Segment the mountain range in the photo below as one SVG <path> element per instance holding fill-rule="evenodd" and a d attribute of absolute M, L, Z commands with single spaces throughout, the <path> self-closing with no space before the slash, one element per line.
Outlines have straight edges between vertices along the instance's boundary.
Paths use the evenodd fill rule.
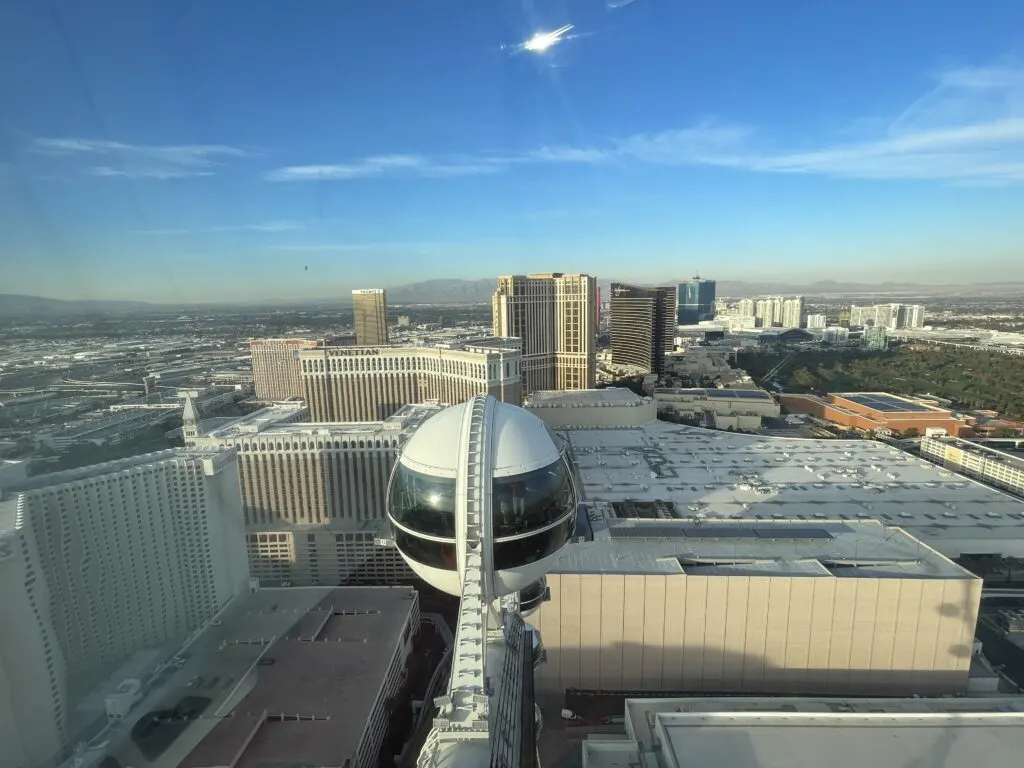
<path fill-rule="evenodd" d="M 939 285 L 887 282 L 873 284 L 831 281 L 820 281 L 804 285 L 785 282 L 717 281 L 717 296 L 736 298 L 775 294 L 817 297 L 856 296 L 876 299 L 926 297 L 997 297 L 1024 296 L 1024 282 Z M 65 300 L 17 294 L 0 294 L 0 316 L 83 315 L 168 311 L 198 305 L 164 304 L 123 300 Z M 387 288 L 389 304 L 489 304 L 496 280 L 488 278 L 479 280 L 438 279 Z M 348 288 L 339 288 L 333 297 L 313 298 L 304 300 L 245 302 L 250 307 L 320 305 L 339 306 L 351 304 Z M 610 283 L 619 281 L 600 279 L 598 285 L 603 296 L 610 296 Z M 657 285 L 674 285 L 677 281 L 665 281 Z"/>

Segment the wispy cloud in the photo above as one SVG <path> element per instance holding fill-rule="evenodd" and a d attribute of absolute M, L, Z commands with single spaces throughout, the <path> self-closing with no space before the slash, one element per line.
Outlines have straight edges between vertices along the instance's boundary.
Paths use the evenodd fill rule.
<path fill-rule="evenodd" d="M 179 228 L 152 228 L 150 229 L 146 229 L 132 230 L 133 234 L 152 236 L 174 236 L 190 234 L 190 230 Z"/>
<path fill-rule="evenodd" d="M 619 153 L 640 161 L 659 164 L 710 165 L 767 173 L 812 174 L 865 179 L 931 179 L 973 184 L 1012 183 L 1024 181 L 1024 70 L 1009 68 L 968 68 L 939 72 L 934 88 L 909 106 L 872 140 L 830 143 L 797 151 L 767 150 L 769 140 L 744 127 L 704 124 L 693 129 L 630 137 L 618 143 Z"/>
<path fill-rule="evenodd" d="M 483 247 L 506 245 L 514 241 L 503 238 L 487 238 L 465 241 L 438 242 L 424 241 L 393 241 L 297 243 L 282 243 L 269 246 L 275 250 L 299 253 L 344 253 L 355 252 L 372 253 L 421 254 L 448 253 L 456 250 L 465 249 L 478 250 Z"/>
<path fill-rule="evenodd" d="M 423 252 L 434 251 L 451 244 L 437 243 L 411 242 L 339 242 L 337 243 L 325 243 L 275 244 L 270 247 L 276 250 L 300 253 L 367 252 L 385 252 L 408 251 Z"/>
<path fill-rule="evenodd" d="M 209 231 L 218 232 L 232 232 L 247 231 L 273 233 L 279 232 L 296 231 L 304 229 L 305 225 L 302 221 L 292 220 L 274 220 L 265 222 L 236 225 L 221 225 L 208 228 Z"/>
<path fill-rule="evenodd" d="M 292 166 L 275 169 L 265 176 L 268 180 L 281 182 L 343 180 L 361 179 L 388 176 L 418 176 L 440 178 L 477 175 L 498 172 L 500 164 L 482 159 L 475 159 L 467 162 L 434 160 L 420 155 L 402 154 L 392 154 L 366 157 L 349 163 Z"/>
<path fill-rule="evenodd" d="M 209 226 L 195 229 L 181 228 L 159 228 L 135 230 L 135 234 L 161 236 L 212 233 L 248 232 L 277 233 L 305 230 L 305 223 L 297 220 L 273 220 L 271 221 L 253 223 Z"/>
<path fill-rule="evenodd" d="M 587 165 L 627 164 L 695 166 L 713 166 L 762 173 L 812 174 L 846 178 L 939 180 L 962 184 L 1000 184 L 1024 182 L 1024 69 L 1004 66 L 950 69 L 935 74 L 932 88 L 891 120 L 857 121 L 860 126 L 872 125 L 874 133 L 854 142 L 837 138 L 802 147 L 788 147 L 748 126 L 708 118 L 684 128 L 614 138 L 589 146 L 545 146 L 514 155 L 485 155 L 444 159 L 405 154 L 374 156 L 343 164 L 293 166 L 274 170 L 266 177 L 274 181 L 343 180 L 412 175 L 440 178 L 494 173 L 528 164 Z"/>
<path fill-rule="evenodd" d="M 224 145 L 137 145 L 113 141 L 78 138 L 34 138 L 29 146 L 34 153 L 56 157 L 72 158 L 84 164 L 81 172 L 94 176 L 117 178 L 144 178 L 161 180 L 208 176 L 227 159 L 251 157 L 252 153 L 241 148 Z"/>

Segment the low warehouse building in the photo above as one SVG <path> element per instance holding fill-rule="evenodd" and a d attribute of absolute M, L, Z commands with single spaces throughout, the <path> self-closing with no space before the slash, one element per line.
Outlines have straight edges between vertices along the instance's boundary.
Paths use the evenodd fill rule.
<path fill-rule="evenodd" d="M 907 398 L 879 392 L 830 394 L 823 397 L 800 394 L 784 394 L 780 396 L 781 403 L 791 412 L 808 414 L 841 426 L 868 432 L 888 431 L 899 433 L 915 432 L 922 436 L 928 428 L 945 430 L 947 434 L 955 436 L 970 430 L 974 420 L 956 415 L 949 410 Z"/>
<path fill-rule="evenodd" d="M 602 530 L 597 520 L 593 541 L 569 545 L 547 579 L 551 597 L 532 618 L 543 637 L 549 661 L 538 669 L 537 690 L 560 694 L 564 689 L 905 695 L 961 693 L 966 688 L 982 581 L 898 528 L 872 521 L 807 523 L 734 521 L 694 522 L 631 519 Z"/>
<path fill-rule="evenodd" d="M 709 425 L 720 429 L 753 430 L 760 428 L 764 417 L 777 417 L 780 413 L 780 406 L 766 391 L 758 389 L 672 388 L 658 388 L 653 392 L 658 412 L 678 416 L 703 418 L 709 421 Z"/>

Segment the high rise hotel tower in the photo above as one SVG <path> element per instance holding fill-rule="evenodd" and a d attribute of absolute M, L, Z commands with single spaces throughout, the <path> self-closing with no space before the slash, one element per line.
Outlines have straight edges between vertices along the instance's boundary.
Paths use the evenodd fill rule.
<path fill-rule="evenodd" d="M 356 342 L 360 346 L 376 346 L 388 344 L 387 311 L 386 293 L 384 289 L 358 289 L 352 291 Z"/>
<path fill-rule="evenodd" d="M 522 339 L 522 377 L 524 394 L 539 390 L 561 390 L 594 388 L 596 381 L 597 290 L 596 278 L 583 274 L 541 273 L 499 277 L 497 289 L 492 298 L 493 328 L 495 336 L 514 337 Z"/>

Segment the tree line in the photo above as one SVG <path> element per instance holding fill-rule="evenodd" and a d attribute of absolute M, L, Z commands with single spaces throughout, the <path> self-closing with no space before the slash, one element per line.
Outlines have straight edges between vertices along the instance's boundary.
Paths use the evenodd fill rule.
<path fill-rule="evenodd" d="M 902 345 L 886 352 L 806 350 L 798 352 L 775 379 L 788 392 L 837 393 L 847 391 L 883 391 L 904 395 L 932 395 L 951 400 L 956 408 L 965 410 L 985 409 L 998 411 L 1005 419 L 1024 420 L 1024 357 L 1007 355 L 996 352 L 939 346 Z M 786 356 L 786 351 L 765 353 L 740 352 L 736 363 L 758 381 Z"/>

